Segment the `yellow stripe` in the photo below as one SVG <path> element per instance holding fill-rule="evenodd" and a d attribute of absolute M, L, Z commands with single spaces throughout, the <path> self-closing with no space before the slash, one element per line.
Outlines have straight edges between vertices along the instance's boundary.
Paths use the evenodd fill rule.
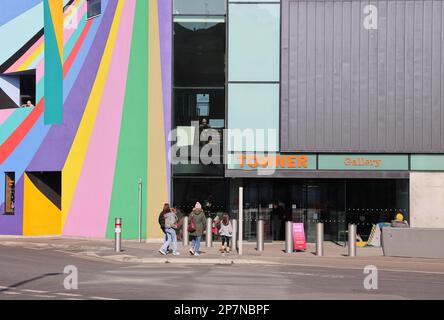
<path fill-rule="evenodd" d="M 115 13 L 115 16 L 109 34 L 107 42 L 92 90 L 74 141 L 63 169 L 62 180 L 62 188 L 63 192 L 62 203 L 62 226 L 64 227 L 69 211 L 79 177 L 87 150 L 89 141 L 102 96 L 109 68 L 114 46 L 115 46 L 116 38 L 124 4 L 126 0 L 119 0 Z"/>
<path fill-rule="evenodd" d="M 49 0 L 49 5 L 53 24 L 57 42 L 59 50 L 59 54 L 61 59 L 61 61 L 63 61 L 62 56 L 63 58 L 63 16 L 64 18 L 63 9 L 63 4 L 62 0 Z"/>
<path fill-rule="evenodd" d="M 147 197 L 147 210 L 148 214 L 147 221 L 147 238 L 151 239 L 162 238 L 162 233 L 157 222 L 157 213 L 164 203 L 168 201 L 168 194 L 165 150 L 164 127 L 163 97 L 162 92 L 161 60 L 159 34 L 158 11 L 158 6 L 157 1 L 150 0 L 149 5 L 149 64 L 148 109 L 148 174 Z"/>
<path fill-rule="evenodd" d="M 23 71 L 27 69 L 42 52 L 44 48 L 44 44 L 42 43 L 18 68 L 16 71 Z"/>

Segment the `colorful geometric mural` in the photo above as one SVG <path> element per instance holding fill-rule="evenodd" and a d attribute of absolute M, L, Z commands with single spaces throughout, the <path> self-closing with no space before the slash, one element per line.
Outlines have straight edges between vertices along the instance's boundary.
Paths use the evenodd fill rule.
<path fill-rule="evenodd" d="M 0 234 L 25 235 L 42 235 L 57 234 L 101 238 L 114 236 L 114 217 L 123 218 L 123 238 L 133 239 L 138 237 L 138 181 L 142 178 L 142 229 L 144 238 L 161 238 L 161 232 L 157 224 L 157 217 L 163 203 L 169 200 L 170 167 L 167 161 L 168 134 L 170 130 L 171 102 L 171 0 L 102 0 L 102 14 L 87 20 L 87 0 L 64 0 L 16 1 L 6 0 L 9 10 L 0 10 L 0 36 L 13 31 L 18 37 L 2 38 L 2 45 L 8 46 L 8 54 L 0 55 L 0 77 L 35 70 L 36 84 L 36 106 L 29 108 L 0 109 Z M 43 185 L 32 178 L 32 172 L 61 172 L 61 191 L 60 208 L 42 191 Z M 3 172 L 16 172 L 15 215 L 4 215 L 5 189 Z M 29 28 L 25 22 L 32 18 Z"/>

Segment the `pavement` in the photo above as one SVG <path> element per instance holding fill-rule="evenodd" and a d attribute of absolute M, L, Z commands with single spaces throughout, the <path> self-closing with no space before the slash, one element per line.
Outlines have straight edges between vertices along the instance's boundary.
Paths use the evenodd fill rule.
<path fill-rule="evenodd" d="M 16 237 L 0 236 L 0 246 L 8 247 L 27 248 L 39 250 L 52 249 L 67 253 L 78 257 L 91 258 L 105 262 L 122 262 L 136 264 L 182 264 L 219 265 L 262 265 L 266 266 L 279 265 L 285 265 L 315 267 L 357 269 L 362 270 L 365 266 L 374 265 L 380 270 L 444 274 L 444 259 L 407 258 L 391 257 L 384 256 L 381 247 L 369 247 L 357 248 L 357 257 L 348 257 L 346 248 L 331 242 L 324 242 L 324 257 L 315 256 L 315 244 L 307 244 L 307 251 L 284 253 L 284 242 L 265 243 L 263 252 L 257 252 L 255 243 L 245 242 L 243 246 L 243 255 L 234 252 L 221 254 L 218 250 L 221 243 L 214 242 L 212 248 L 206 248 L 205 242 L 201 242 L 201 256 L 191 256 L 188 251 L 189 247 L 178 243 L 178 250 L 182 255 L 174 256 L 170 254 L 166 256 L 161 255 L 158 251 L 162 243 L 140 243 L 136 241 L 122 241 L 122 252 L 118 253 L 114 252 L 114 240 L 59 237 Z"/>
<path fill-rule="evenodd" d="M 344 266 L 328 267 L 278 263 L 272 264 L 254 264 L 150 263 L 140 263 L 116 260 L 108 257 L 112 255 L 108 244 L 74 241 L 78 245 L 68 244 L 63 240 L 51 240 L 53 245 L 46 244 L 42 241 L 1 241 L 0 250 L 0 300 L 124 300 L 128 299 L 143 300 L 189 300 L 198 303 L 199 300 L 215 300 L 221 303 L 225 300 L 294 300 L 299 299 L 310 300 L 349 299 L 358 300 L 444 299 L 444 272 L 425 272 L 378 269 L 372 282 L 377 285 L 371 289 L 365 286 L 368 275 L 362 268 Z M 72 274 L 66 271 L 67 266 L 76 270 L 77 287 L 68 289 L 65 284 Z M 311 261 L 328 262 L 330 258 L 306 257 Z M 127 251 L 121 255 L 128 255 L 129 247 L 140 245 L 125 243 Z M 358 260 L 340 256 L 335 258 L 344 261 Z M 198 260 L 203 260 L 212 255 L 209 251 Z M 100 252 L 97 256 L 84 254 L 86 252 Z M 141 247 L 147 252 L 150 245 L 145 244 Z M 287 258 L 298 260 L 296 253 Z M 256 261 L 263 261 L 262 256 L 256 256 Z M 375 256 L 364 259 L 379 259 Z M 300 260 L 292 263 L 302 263 L 304 259 Z M 253 245 L 250 253 L 255 254 Z"/>

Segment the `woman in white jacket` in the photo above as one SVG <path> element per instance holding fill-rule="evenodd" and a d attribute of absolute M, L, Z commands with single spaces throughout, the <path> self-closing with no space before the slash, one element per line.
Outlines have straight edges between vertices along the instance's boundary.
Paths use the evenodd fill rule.
<path fill-rule="evenodd" d="M 228 213 L 224 213 L 220 224 L 219 235 L 221 236 L 222 240 L 222 245 L 220 249 L 220 252 L 225 252 L 229 253 L 230 251 L 230 241 L 232 237 L 233 231 L 232 225 L 229 217 Z M 226 243 L 226 248 L 225 245 L 225 241 Z"/>

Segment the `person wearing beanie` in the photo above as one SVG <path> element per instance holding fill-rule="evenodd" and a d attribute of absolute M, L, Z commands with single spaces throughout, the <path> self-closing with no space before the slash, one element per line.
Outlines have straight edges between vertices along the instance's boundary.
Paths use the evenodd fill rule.
<path fill-rule="evenodd" d="M 199 256 L 199 253 L 201 238 L 206 227 L 206 220 L 204 212 L 200 203 L 197 201 L 190 215 L 189 223 L 189 227 L 188 229 L 190 233 L 189 234 L 192 240 L 191 243 L 191 247 L 189 251 L 191 255 Z"/>

